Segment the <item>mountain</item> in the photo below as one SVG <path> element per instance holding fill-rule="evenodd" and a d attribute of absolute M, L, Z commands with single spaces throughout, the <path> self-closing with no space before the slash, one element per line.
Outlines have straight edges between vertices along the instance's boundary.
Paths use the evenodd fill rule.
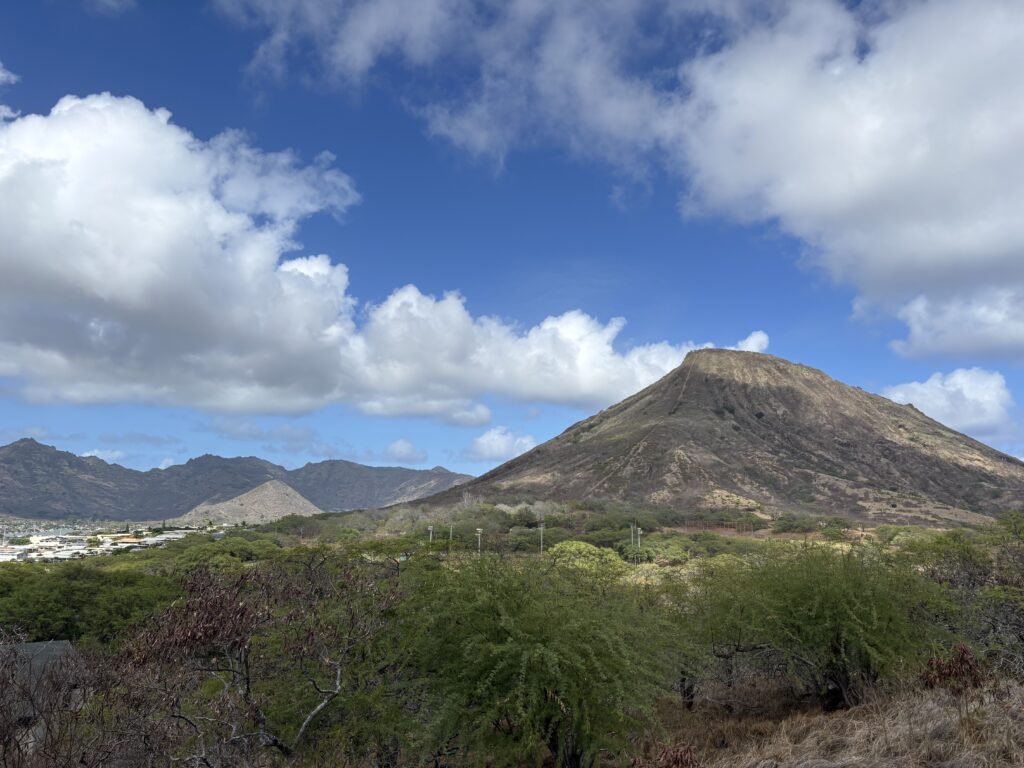
<path fill-rule="evenodd" d="M 441 467 L 425 470 L 412 470 L 400 467 L 370 467 L 346 461 L 336 460 L 309 464 L 288 474 L 286 482 L 318 507 L 328 511 L 340 511 L 359 508 L 377 508 L 417 499 L 443 491 L 471 477 L 466 475 L 456 475 Z"/>
<path fill-rule="evenodd" d="M 157 520 L 177 518 L 202 505 L 214 505 L 234 499 L 273 480 L 286 485 L 313 506 L 330 512 L 390 505 L 441 491 L 471 478 L 438 467 L 427 471 L 392 467 L 369 467 L 345 461 L 335 460 L 311 464 L 293 471 L 255 457 L 232 458 L 204 455 L 180 465 L 143 472 L 108 463 L 94 457 L 80 457 L 26 438 L 0 448 L 0 515 L 42 519 Z"/>
<path fill-rule="evenodd" d="M 308 516 L 319 514 L 323 511 L 311 503 L 288 485 L 279 480 L 270 480 L 249 491 L 226 501 L 200 504 L 182 517 L 175 519 L 175 524 L 197 527 L 210 523 L 217 524 L 234 524 L 242 522 L 249 524 L 259 524 L 273 521 L 289 515 Z"/>
<path fill-rule="evenodd" d="M 429 499 L 432 504 L 450 503 L 466 498 L 522 498 L 564 500 L 599 498 L 690 508 L 728 508 L 838 515 L 878 521 L 981 521 L 980 516 L 1024 507 L 1024 464 L 925 416 L 911 405 L 901 405 L 834 380 L 820 371 L 764 354 L 710 349 L 691 352 L 677 369 L 643 391 L 567 429 L 564 433 L 473 481 Z"/>

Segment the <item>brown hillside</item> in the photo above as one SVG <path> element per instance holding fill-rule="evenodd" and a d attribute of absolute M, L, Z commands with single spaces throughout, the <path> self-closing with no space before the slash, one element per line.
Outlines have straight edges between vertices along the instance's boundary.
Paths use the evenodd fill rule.
<path fill-rule="evenodd" d="M 432 502 L 449 503 L 469 495 L 475 498 L 521 497 L 560 500 L 601 498 L 697 508 L 751 508 L 766 512 L 797 511 L 883 520 L 980 521 L 979 516 L 1024 506 L 1024 463 L 937 423 L 916 409 L 838 382 L 817 370 L 764 354 L 719 350 L 701 350 L 690 353 L 679 368 L 638 394 L 567 429 L 564 433 L 473 481 L 432 498 Z"/>
<path fill-rule="evenodd" d="M 279 480 L 271 480 L 251 490 L 227 501 L 201 504 L 174 522 L 178 524 L 198 527 L 210 523 L 218 525 L 230 525 L 244 523 L 253 525 L 271 522 L 290 515 L 309 516 L 322 513 L 322 511 L 289 486 Z"/>

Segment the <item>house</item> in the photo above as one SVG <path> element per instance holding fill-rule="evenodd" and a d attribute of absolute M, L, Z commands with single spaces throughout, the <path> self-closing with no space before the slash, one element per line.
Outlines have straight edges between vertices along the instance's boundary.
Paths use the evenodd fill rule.
<path fill-rule="evenodd" d="M 25 548 L 15 547 L 0 547 L 0 563 L 5 562 L 13 562 L 27 559 L 28 553 Z"/>

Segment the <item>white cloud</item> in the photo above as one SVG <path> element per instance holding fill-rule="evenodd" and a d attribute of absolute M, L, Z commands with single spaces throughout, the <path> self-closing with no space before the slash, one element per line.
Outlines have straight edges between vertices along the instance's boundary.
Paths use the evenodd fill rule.
<path fill-rule="evenodd" d="M 472 317 L 458 293 L 432 297 L 410 285 L 397 289 L 381 303 L 361 308 L 348 291 L 348 270 L 325 255 L 296 256 L 295 230 L 305 217 L 325 211 L 339 216 L 360 199 L 351 180 L 325 155 L 304 166 L 292 152 L 267 153 L 249 146 L 241 134 L 231 131 L 204 142 L 172 123 L 166 110 L 149 110 L 138 100 L 105 95 L 63 98 L 47 116 L 28 115 L 0 127 L 0 376 L 14 379 L 27 399 L 83 403 L 133 401 L 187 405 L 220 411 L 295 413 L 337 402 L 353 403 L 367 413 L 433 416 L 461 426 L 487 424 L 491 413 L 479 399 L 487 394 L 589 407 L 607 405 L 643 387 L 673 369 L 695 344 L 652 343 L 619 351 L 614 344 L 625 323 L 620 317 L 604 323 L 580 311 L 568 311 L 527 329 L 495 317 Z"/>
<path fill-rule="evenodd" d="M 1015 403 L 1002 374 L 978 368 L 956 369 L 948 374 L 936 373 L 923 382 L 912 382 L 888 387 L 882 394 L 898 403 L 911 403 L 927 415 L 955 429 L 980 437 L 1005 437 L 1015 431 L 1011 414 Z"/>
<path fill-rule="evenodd" d="M 175 459 L 168 457 L 166 457 L 159 463 L 157 468 L 163 470 L 168 468 L 176 464 Z"/>
<path fill-rule="evenodd" d="M 536 441 L 531 435 L 516 435 L 503 425 L 491 429 L 475 438 L 469 447 L 464 453 L 464 458 L 469 461 L 486 462 L 506 461 L 519 455 L 531 449 L 536 446 Z"/>
<path fill-rule="evenodd" d="M 108 463 L 113 463 L 121 460 L 125 458 L 127 454 L 125 452 L 117 450 L 109 450 L 93 449 L 80 454 L 83 457 L 93 457 L 98 458 Z"/>
<path fill-rule="evenodd" d="M 618 317 L 604 323 L 576 309 L 524 329 L 497 317 L 474 317 L 456 292 L 433 298 L 410 284 L 397 289 L 381 303 L 363 307 L 348 293 L 348 269 L 323 255 L 295 255 L 294 233 L 302 219 L 323 211 L 339 216 L 360 199 L 350 178 L 333 167 L 329 154 L 303 166 L 292 152 L 267 153 L 249 146 L 243 135 L 231 131 L 204 142 L 172 123 L 166 110 L 149 110 L 138 100 L 107 95 L 63 98 L 47 116 L 30 115 L 0 126 L 0 368 L 0 376 L 16 379 L 27 399 L 81 403 L 135 401 L 186 405 L 221 411 L 295 413 L 337 402 L 353 403 L 368 414 L 432 416 L 457 425 L 479 426 L 491 420 L 483 395 L 593 407 L 607 405 L 636 391 L 673 369 L 696 344 L 659 342 L 620 350 L 614 345 L 626 322 Z M 745 343 L 766 344 L 756 332 Z"/>
<path fill-rule="evenodd" d="M 737 350 L 762 353 L 766 351 L 769 345 L 769 336 L 763 331 L 758 330 L 753 332 L 744 339 L 738 342 L 735 347 L 730 347 Z"/>
<path fill-rule="evenodd" d="M 1024 350 L 1024 285 L 968 291 L 966 295 L 935 298 L 921 295 L 906 303 L 899 312 L 899 317 L 907 324 L 909 331 L 907 340 L 894 343 L 894 348 L 907 355 L 920 356 L 944 354 L 1018 358 Z"/>
<path fill-rule="evenodd" d="M 10 85 L 16 83 L 20 78 L 16 75 L 5 68 L 2 62 L 0 62 L 0 86 Z"/>
<path fill-rule="evenodd" d="M 345 82 L 360 82 L 384 60 L 406 64 L 408 99 L 438 91 L 418 86 L 443 65 L 457 69 L 462 87 L 416 107 L 431 131 L 476 154 L 499 159 L 518 145 L 551 141 L 638 175 L 651 166 L 673 170 L 680 179 L 686 212 L 719 213 L 742 221 L 770 221 L 807 243 L 809 260 L 860 291 L 861 302 L 906 319 L 911 335 L 899 348 L 910 354 L 955 353 L 962 343 L 961 317 L 1004 315 L 1012 295 L 1011 328 L 985 325 L 984 348 L 1024 359 L 1020 298 L 1024 291 L 1024 153 L 1020 152 L 1024 103 L 1024 5 L 1017 0 L 924 0 L 854 4 L 833 0 L 767 0 L 646 2 L 642 0 L 509 0 L 503 3 L 476 0 L 218 0 L 223 11 L 268 30 L 255 62 L 280 74 L 291 50 L 318 50 L 324 70 Z"/>
<path fill-rule="evenodd" d="M 422 464 L 426 462 L 428 458 L 427 452 L 418 448 L 412 443 L 408 439 L 400 438 L 389 445 L 384 452 L 384 457 L 388 460 L 403 464 Z"/>

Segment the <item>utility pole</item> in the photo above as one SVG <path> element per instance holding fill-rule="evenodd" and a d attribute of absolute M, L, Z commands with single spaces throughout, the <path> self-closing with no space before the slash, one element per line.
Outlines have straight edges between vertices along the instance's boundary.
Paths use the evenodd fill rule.
<path fill-rule="evenodd" d="M 542 555 L 544 551 L 544 545 L 545 513 L 541 510 L 539 517 L 540 543 L 540 551 Z"/>
<path fill-rule="evenodd" d="M 476 536 L 478 540 L 478 556 L 480 556 L 482 552 L 482 538 L 483 528 L 476 528 Z"/>
<path fill-rule="evenodd" d="M 429 543 L 431 543 L 432 545 L 433 539 L 433 534 L 434 528 L 433 524 L 428 526 Z"/>
<path fill-rule="evenodd" d="M 636 532 L 636 563 L 638 566 L 640 561 L 641 547 L 641 536 L 643 532 L 641 528 L 637 527 Z"/>

